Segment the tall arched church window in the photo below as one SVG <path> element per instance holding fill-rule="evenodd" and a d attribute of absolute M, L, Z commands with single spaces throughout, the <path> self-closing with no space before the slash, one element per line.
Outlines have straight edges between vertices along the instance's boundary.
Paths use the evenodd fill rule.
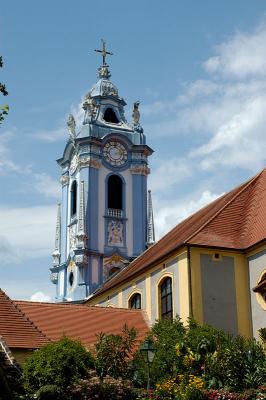
<path fill-rule="evenodd" d="M 77 184 L 76 180 L 74 180 L 71 187 L 71 205 L 70 203 L 71 211 L 71 217 L 75 216 L 77 212 Z"/>
<path fill-rule="evenodd" d="M 172 280 L 170 277 L 166 277 L 162 282 L 159 288 L 161 307 L 160 306 L 161 318 L 164 319 L 172 319 L 173 317 L 172 293 Z"/>
<path fill-rule="evenodd" d="M 134 309 L 141 309 L 141 294 L 139 293 L 134 294 L 130 299 L 129 302 L 129 308 Z"/>
<path fill-rule="evenodd" d="M 106 122 L 116 123 L 120 122 L 119 121 L 115 113 L 112 108 L 108 107 L 105 111 L 104 113 L 104 117 L 103 117 Z"/>
<path fill-rule="evenodd" d="M 123 199 L 122 198 L 122 191 L 123 185 L 122 181 L 120 177 L 116 175 L 111 175 L 108 180 L 108 207 L 109 209 L 113 209 L 122 210 Z"/>

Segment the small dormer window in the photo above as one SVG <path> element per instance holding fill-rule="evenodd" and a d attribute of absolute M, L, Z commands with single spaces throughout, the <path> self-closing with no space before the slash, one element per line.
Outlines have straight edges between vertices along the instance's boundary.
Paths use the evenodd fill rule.
<path fill-rule="evenodd" d="M 115 112 L 114 112 L 112 108 L 111 109 L 110 107 L 106 109 L 104 113 L 104 117 L 103 117 L 106 122 L 115 123 L 119 123 L 119 121 L 117 117 Z"/>

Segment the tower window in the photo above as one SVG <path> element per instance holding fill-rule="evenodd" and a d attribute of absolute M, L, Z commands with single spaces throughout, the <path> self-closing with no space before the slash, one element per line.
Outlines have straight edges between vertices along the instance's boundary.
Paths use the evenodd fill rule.
<path fill-rule="evenodd" d="M 116 123 L 120 122 L 119 121 L 115 113 L 112 108 L 107 108 L 105 111 L 104 116 L 105 117 L 103 117 L 106 122 Z"/>
<path fill-rule="evenodd" d="M 130 298 L 129 303 L 129 308 L 134 309 L 141 309 L 141 294 L 137 293 L 135 294 Z"/>
<path fill-rule="evenodd" d="M 122 189 L 123 185 L 122 181 L 120 177 L 116 175 L 111 175 L 108 180 L 108 208 L 117 209 L 122 210 Z"/>
<path fill-rule="evenodd" d="M 172 298 L 172 278 L 168 277 L 164 279 L 159 288 L 160 297 L 161 303 L 160 312 L 161 310 L 161 318 L 164 319 L 172 319 L 173 315 Z"/>
<path fill-rule="evenodd" d="M 71 271 L 69 275 L 69 285 L 72 286 L 74 282 L 74 275 L 72 271 Z"/>
<path fill-rule="evenodd" d="M 77 184 L 76 180 L 74 180 L 71 187 L 71 217 L 75 216 L 77 212 Z"/>

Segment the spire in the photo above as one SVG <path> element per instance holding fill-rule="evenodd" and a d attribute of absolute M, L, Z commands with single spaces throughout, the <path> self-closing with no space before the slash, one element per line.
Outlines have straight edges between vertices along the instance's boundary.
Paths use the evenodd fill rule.
<path fill-rule="evenodd" d="M 148 193 L 148 214 L 147 233 L 147 245 L 148 247 L 155 243 L 155 236 L 154 225 L 153 212 L 152 203 L 151 190 L 149 190 Z"/>
<path fill-rule="evenodd" d="M 56 266 L 60 264 L 60 260 L 61 252 L 60 254 L 61 238 L 61 205 L 62 204 L 58 203 L 57 208 L 57 216 L 56 225 L 55 244 L 55 248 L 53 254 L 52 252 L 52 256 L 54 260 L 53 262 L 54 266 Z"/>
<path fill-rule="evenodd" d="M 80 186 L 80 196 L 79 211 L 78 224 L 76 238 L 77 236 L 77 247 L 80 248 L 84 249 L 86 244 L 86 240 L 85 223 L 85 215 L 84 196 L 84 181 L 81 181 Z"/>
<path fill-rule="evenodd" d="M 101 39 L 102 45 L 102 50 L 96 49 L 95 52 L 101 53 L 102 57 L 102 64 L 98 69 L 99 78 L 103 78 L 108 79 L 111 77 L 111 74 L 108 68 L 109 67 L 107 63 L 106 62 L 106 56 L 109 55 L 113 55 L 113 53 L 106 50 L 106 44 L 105 40 Z"/>

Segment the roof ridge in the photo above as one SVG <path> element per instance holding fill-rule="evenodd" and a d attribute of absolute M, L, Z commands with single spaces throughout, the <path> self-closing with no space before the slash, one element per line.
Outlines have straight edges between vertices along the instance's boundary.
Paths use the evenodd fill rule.
<path fill-rule="evenodd" d="M 222 207 L 213 215 L 199 228 L 192 234 L 186 239 L 185 238 L 184 243 L 188 242 L 190 240 L 196 235 L 204 228 L 215 218 L 228 206 L 240 195 L 244 192 L 243 191 L 247 189 L 253 182 L 257 180 L 260 175 L 262 174 L 265 169 L 263 169 L 257 174 L 253 177 L 248 180 L 225 194 L 224 196 L 228 195 L 230 193 L 235 190 L 236 194 Z M 210 205 L 211 203 L 207 204 Z"/>
<path fill-rule="evenodd" d="M 10 302 L 13 307 L 14 308 L 21 314 L 24 319 L 25 320 L 30 323 L 31 326 L 40 333 L 43 337 L 49 341 L 51 340 L 46 336 L 46 334 L 41 331 L 26 315 L 10 297 L 0 288 L 0 292 L 2 292 L 2 293 L 6 299 L 7 300 Z"/>
<path fill-rule="evenodd" d="M 22 303 L 24 304 L 31 303 L 29 304 L 35 306 L 44 305 L 48 305 L 64 307 L 72 307 L 79 308 L 85 310 L 89 308 L 94 309 L 110 309 L 115 311 L 118 312 L 124 311 L 135 312 L 139 313 L 141 310 L 135 309 L 129 309 L 125 307 L 114 307 L 106 306 L 92 305 L 88 305 L 85 301 L 84 305 L 76 304 L 72 304 L 71 302 L 67 303 L 48 303 L 50 302 L 45 303 L 41 302 L 37 302 L 22 300 L 14 300 L 14 302 L 18 303 Z M 19 308 L 19 304 L 17 305 Z"/>

